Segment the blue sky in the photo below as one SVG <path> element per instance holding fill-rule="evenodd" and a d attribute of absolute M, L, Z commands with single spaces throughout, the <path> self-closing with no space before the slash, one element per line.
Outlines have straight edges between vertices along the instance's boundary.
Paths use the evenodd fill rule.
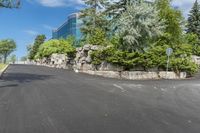
<path fill-rule="evenodd" d="M 22 0 L 22 4 L 20 9 L 0 9 L 0 39 L 2 39 L 11 38 L 15 40 L 17 44 L 17 49 L 15 53 L 19 58 L 22 56 L 26 55 L 26 46 L 33 43 L 34 39 L 37 34 L 45 34 L 49 40 L 50 37 L 51 39 L 51 31 L 52 29 L 57 27 L 63 23 L 66 19 L 69 14 L 76 12 L 83 7 L 83 2 L 80 0 Z M 195 0 L 174 0 L 173 5 L 178 6 L 183 12 L 184 16 L 187 16 L 187 14 Z"/>

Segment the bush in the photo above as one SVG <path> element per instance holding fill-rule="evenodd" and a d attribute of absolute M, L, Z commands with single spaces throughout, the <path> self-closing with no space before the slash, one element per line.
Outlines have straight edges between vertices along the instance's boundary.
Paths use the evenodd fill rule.
<path fill-rule="evenodd" d="M 187 72 L 187 74 L 191 75 L 197 72 L 198 70 L 198 65 L 196 65 L 193 61 L 192 63 L 191 58 L 187 58 L 189 57 L 185 58 L 172 58 L 171 63 L 171 68 L 174 72 L 178 73 L 183 72 Z"/>
<path fill-rule="evenodd" d="M 123 66 L 125 70 L 130 70 L 130 69 L 135 67 L 141 65 L 139 59 L 142 59 L 139 57 L 143 55 L 136 52 L 130 53 L 126 51 L 116 50 L 118 49 L 116 49 L 112 46 L 113 47 L 109 47 L 102 50 L 96 51 L 94 51 L 91 55 L 93 62 L 91 62 L 95 65 L 98 65 L 102 63 L 104 61 L 105 61 L 114 65 L 121 66 Z"/>
<path fill-rule="evenodd" d="M 91 62 L 95 65 L 98 65 L 105 61 L 114 65 L 121 66 L 123 66 L 124 70 L 129 70 L 134 68 L 141 67 L 148 71 L 149 69 L 156 68 L 159 70 L 166 70 L 167 60 L 166 49 L 170 46 L 166 45 L 163 45 L 165 46 L 157 46 L 150 48 L 144 53 L 134 52 L 130 52 L 118 50 L 112 46 L 104 49 L 103 50 L 95 51 L 91 54 L 93 62 Z M 189 74 L 193 74 L 198 71 L 198 66 L 194 63 L 191 60 L 191 46 L 186 44 L 183 44 L 180 49 L 175 49 L 173 54 L 170 57 L 170 64 L 169 69 L 176 72 L 176 73 L 183 72 L 181 71 L 186 72 Z"/>
<path fill-rule="evenodd" d="M 39 50 L 35 58 L 39 58 L 48 57 L 54 53 L 63 54 L 67 54 L 69 56 L 74 57 L 75 53 L 75 48 L 71 45 L 69 41 L 61 39 L 62 40 L 51 40 L 44 43 L 39 47 Z"/>

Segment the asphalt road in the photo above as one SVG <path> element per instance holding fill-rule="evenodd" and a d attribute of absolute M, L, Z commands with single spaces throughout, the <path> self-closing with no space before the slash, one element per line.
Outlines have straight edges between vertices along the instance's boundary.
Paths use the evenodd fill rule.
<path fill-rule="evenodd" d="M 200 79 L 185 80 L 179 81 L 172 80 L 142 81 L 132 81 L 109 79 L 82 74 L 77 74 L 71 71 L 36 66 L 16 65 L 12 65 L 8 69 L 0 82 L 0 133 L 200 133 Z"/>

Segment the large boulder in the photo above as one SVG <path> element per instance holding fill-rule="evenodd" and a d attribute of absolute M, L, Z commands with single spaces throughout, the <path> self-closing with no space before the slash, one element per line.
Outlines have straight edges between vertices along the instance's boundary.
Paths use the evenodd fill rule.
<path fill-rule="evenodd" d="M 101 64 L 97 66 L 97 70 L 102 71 L 123 71 L 123 67 L 117 66 L 110 63 L 104 62 L 101 63 Z"/>
<path fill-rule="evenodd" d="M 200 56 L 197 56 L 193 55 L 192 57 L 192 61 L 198 65 L 200 65 Z"/>
<path fill-rule="evenodd" d="M 89 51 L 91 49 L 91 45 L 87 44 L 88 45 L 84 45 L 83 48 L 84 51 Z"/>

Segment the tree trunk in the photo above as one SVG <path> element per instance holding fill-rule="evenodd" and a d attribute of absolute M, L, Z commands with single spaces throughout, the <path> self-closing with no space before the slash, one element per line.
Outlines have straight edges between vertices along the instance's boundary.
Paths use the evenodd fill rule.
<path fill-rule="evenodd" d="M 7 60 L 7 54 L 4 54 L 4 64 L 6 64 Z"/>

